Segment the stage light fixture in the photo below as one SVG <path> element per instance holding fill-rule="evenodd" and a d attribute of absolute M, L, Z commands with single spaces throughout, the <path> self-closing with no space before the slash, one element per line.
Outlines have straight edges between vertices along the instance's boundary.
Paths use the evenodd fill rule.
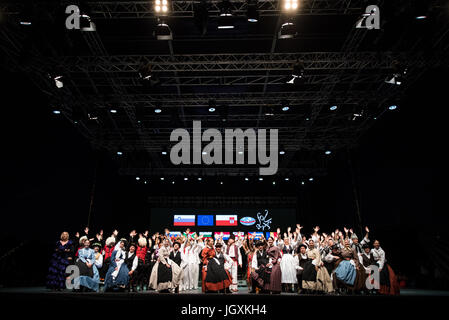
<path fill-rule="evenodd" d="M 120 151 L 117 151 L 117 155 L 121 156 L 122 155 L 124 154 Z"/>
<path fill-rule="evenodd" d="M 277 182 L 273 181 L 272 184 L 275 185 L 276 183 Z"/>
<path fill-rule="evenodd" d="M 298 0 L 284 0 L 283 3 L 284 1 L 283 7 L 285 11 L 290 12 L 297 10 L 298 6 Z"/>
<path fill-rule="evenodd" d="M 110 109 L 110 113 L 115 113 L 113 114 L 117 113 L 117 110 L 116 109 Z"/>
<path fill-rule="evenodd" d="M 310 180 L 308 181 L 313 181 L 315 179 L 312 177 L 308 179 Z"/>
<path fill-rule="evenodd" d="M 167 155 L 167 152 L 166 151 L 162 151 L 161 154 L 163 155 Z"/>
<path fill-rule="evenodd" d="M 188 181 L 188 178 L 186 177 L 185 176 L 184 181 Z"/>
<path fill-rule="evenodd" d="M 96 30 L 96 26 L 89 15 L 85 14 L 81 14 L 80 17 L 80 30 L 84 32 L 95 32 Z"/>
<path fill-rule="evenodd" d="M 336 105 L 332 105 L 329 109 L 332 111 L 334 111 L 338 109 L 338 106 Z"/>
<path fill-rule="evenodd" d="M 59 114 L 57 115 L 61 114 L 61 111 L 60 110 L 53 110 L 53 114 Z"/>
<path fill-rule="evenodd" d="M 223 185 L 223 181 L 221 181 L 220 184 Z"/>
<path fill-rule="evenodd" d="M 175 181 L 172 181 L 172 184 L 175 184 Z"/>
<path fill-rule="evenodd" d="M 245 178 L 245 181 L 249 181 L 249 178 Z"/>
<path fill-rule="evenodd" d="M 303 80 L 304 76 L 305 69 L 303 61 L 299 60 L 293 65 L 292 72 L 292 74 L 289 81 L 287 81 L 287 84 L 298 84 L 300 80 L 301 81 Z"/>
<path fill-rule="evenodd" d="M 280 29 L 278 33 L 278 39 L 289 39 L 294 38 L 297 34 L 296 27 L 294 23 L 290 21 L 289 21 L 282 24 Z"/>
<path fill-rule="evenodd" d="M 147 181 L 145 179 L 144 184 L 147 184 Z"/>
<path fill-rule="evenodd" d="M 200 177 L 198 177 L 198 181 L 202 181 L 202 178 Z"/>
<path fill-rule="evenodd" d="M 139 69 L 138 73 L 139 77 L 143 80 L 150 80 L 152 76 L 152 66 L 149 64 L 145 64 L 147 65 L 142 65 Z"/>
<path fill-rule="evenodd" d="M 54 83 L 55 81 L 55 85 L 59 90 L 59 88 L 63 88 L 63 84 L 64 85 L 62 80 L 63 76 L 58 75 L 58 76 L 53 77 Z"/>
<path fill-rule="evenodd" d="M 387 108 L 390 110 L 396 110 L 397 109 L 397 105 L 391 105 Z"/>
<path fill-rule="evenodd" d="M 263 178 L 261 177 L 260 176 L 259 181 L 263 181 Z"/>
<path fill-rule="evenodd" d="M 202 155 L 207 155 L 207 152 L 206 151 L 202 151 Z"/>
<path fill-rule="evenodd" d="M 156 15 L 167 15 L 169 11 L 169 7 L 168 0 L 155 0 L 154 5 L 154 10 Z"/>
<path fill-rule="evenodd" d="M 300 182 L 302 183 L 300 184 L 305 185 L 305 182 L 303 181 Z"/>
<path fill-rule="evenodd" d="M 154 112 L 159 114 L 160 113 L 163 111 L 159 108 L 156 108 L 154 111 Z"/>
<path fill-rule="evenodd" d="M 289 106 L 284 106 L 283 108 L 282 106 L 282 111 L 284 111 L 285 112 L 289 110 Z"/>
<path fill-rule="evenodd" d="M 330 155 L 332 152 L 330 150 L 326 150 L 325 153 L 326 155 Z"/>
<path fill-rule="evenodd" d="M 216 101 L 214 99 L 210 99 L 208 103 L 209 107 L 209 112 L 215 112 L 216 110 Z"/>
<path fill-rule="evenodd" d="M 140 177 L 136 176 L 138 177 L 134 178 L 138 181 L 140 180 Z"/>
<path fill-rule="evenodd" d="M 162 22 L 158 22 L 154 33 L 157 40 L 171 40 L 173 39 L 173 35 L 171 30 L 167 23 Z"/>
<path fill-rule="evenodd" d="M 257 1 L 255 0 L 248 0 L 247 9 L 247 18 L 248 22 L 254 23 L 258 22 L 259 18 L 259 14 L 257 6 Z"/>
<path fill-rule="evenodd" d="M 166 179 L 164 177 L 160 177 L 160 180 L 163 181 Z"/>
<path fill-rule="evenodd" d="M 218 20 L 218 29 L 234 29 L 234 18 L 233 16 L 231 4 L 229 0 L 223 0 L 220 4 L 220 12 Z"/>
<path fill-rule="evenodd" d="M 288 177 L 283 180 L 288 181 L 289 181 L 289 178 Z"/>
<path fill-rule="evenodd" d="M 407 73 L 407 68 L 403 66 L 396 60 L 392 62 L 392 66 L 393 72 L 386 78 L 385 83 L 396 85 L 400 85 L 402 84 Z"/>
<path fill-rule="evenodd" d="M 283 150 L 279 151 L 280 156 L 281 155 L 284 155 L 286 153 L 284 152 L 286 151 Z"/>

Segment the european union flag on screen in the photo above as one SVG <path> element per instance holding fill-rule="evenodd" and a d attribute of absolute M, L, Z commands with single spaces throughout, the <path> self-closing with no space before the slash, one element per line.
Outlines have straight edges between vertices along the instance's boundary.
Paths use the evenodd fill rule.
<path fill-rule="evenodd" d="M 213 215 L 198 215 L 198 221 L 197 226 L 213 226 Z"/>

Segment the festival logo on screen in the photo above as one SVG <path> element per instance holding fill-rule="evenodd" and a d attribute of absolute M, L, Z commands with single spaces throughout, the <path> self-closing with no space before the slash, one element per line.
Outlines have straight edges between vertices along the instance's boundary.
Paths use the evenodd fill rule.
<path fill-rule="evenodd" d="M 174 226 L 195 226 L 195 215 L 174 215 Z"/>
<path fill-rule="evenodd" d="M 240 219 L 240 223 L 245 226 L 250 226 L 255 224 L 256 222 L 256 220 L 252 217 L 244 217 Z"/>
<path fill-rule="evenodd" d="M 273 218 L 269 217 L 269 212 L 266 208 L 264 211 L 264 213 L 259 212 L 257 213 L 257 217 L 258 223 L 256 224 L 256 228 L 259 230 L 265 231 L 265 229 L 270 230 L 272 219 Z"/>
<path fill-rule="evenodd" d="M 237 226 L 237 215 L 217 215 L 216 218 L 216 226 Z"/>
<path fill-rule="evenodd" d="M 198 215 L 198 221 L 197 225 L 200 226 L 213 226 L 214 222 L 213 217 L 213 215 Z"/>

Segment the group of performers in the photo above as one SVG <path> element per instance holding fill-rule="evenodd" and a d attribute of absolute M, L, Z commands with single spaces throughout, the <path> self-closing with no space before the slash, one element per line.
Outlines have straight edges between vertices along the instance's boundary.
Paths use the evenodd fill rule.
<path fill-rule="evenodd" d="M 157 233 L 150 236 L 148 231 L 139 234 L 134 230 L 125 238 L 119 238 L 117 229 L 104 240 L 102 230 L 92 238 L 87 227 L 82 236 L 78 233 L 70 240 L 68 232 L 63 232 L 55 247 L 50 264 L 46 287 L 55 290 L 65 290 L 67 281 L 77 281 L 76 291 L 100 291 L 99 283 L 104 283 L 104 291 L 142 291 L 151 290 L 176 293 L 181 291 L 197 289 L 200 275 L 202 282 L 202 292 L 214 292 L 233 293 L 238 292 L 238 270 L 244 271 L 249 293 L 266 293 L 275 294 L 283 292 L 340 294 L 399 294 L 399 287 L 395 274 L 385 258 L 385 253 L 378 240 L 370 241 L 369 236 L 369 228 L 365 228 L 366 233 L 361 242 L 352 229 L 336 230 L 330 234 L 319 233 L 319 227 L 315 227 L 308 238 L 301 233 L 303 227 L 297 223 L 294 233 L 290 227 L 283 235 L 279 228 L 273 237 L 256 239 L 253 235 L 232 236 L 225 242 L 222 237 L 217 239 L 205 238 L 187 230 L 182 236 L 172 237 L 167 229 L 161 234 Z M 77 279 L 67 273 L 68 265 L 77 265 L 79 273 Z M 243 270 L 243 257 L 247 264 Z"/>

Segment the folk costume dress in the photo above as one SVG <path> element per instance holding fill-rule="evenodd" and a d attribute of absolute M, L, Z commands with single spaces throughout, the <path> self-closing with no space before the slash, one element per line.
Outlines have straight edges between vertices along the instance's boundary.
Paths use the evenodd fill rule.
<path fill-rule="evenodd" d="M 304 269 L 302 275 L 302 288 L 308 290 L 324 292 L 328 293 L 333 291 L 333 287 L 331 279 L 329 274 L 327 270 L 324 266 L 321 260 L 321 256 L 319 250 L 316 248 L 307 248 L 306 253 L 308 260 L 304 265 Z"/>
<path fill-rule="evenodd" d="M 189 290 L 198 288 L 199 266 L 200 261 L 199 257 L 201 246 L 195 242 L 193 245 L 186 246 L 182 245 L 181 252 L 183 271 L 183 279 L 181 287 L 181 290 Z"/>
<path fill-rule="evenodd" d="M 202 291 L 205 292 L 212 291 L 214 292 L 223 290 L 229 288 L 232 282 L 231 277 L 229 273 L 225 268 L 226 258 L 222 253 L 217 256 L 216 255 L 215 249 L 206 246 L 202 251 L 201 255 L 203 264 L 202 277 L 203 275 Z M 232 264 L 232 260 L 227 262 Z"/>
<path fill-rule="evenodd" d="M 99 283 L 100 279 L 99 274 L 97 267 L 95 263 L 96 259 L 96 254 L 93 249 L 89 248 L 83 248 L 78 251 L 78 258 L 75 264 L 78 266 L 80 273 L 79 281 L 81 286 L 88 288 L 94 291 L 99 291 Z M 87 262 L 93 266 L 89 267 L 87 266 Z"/>
<path fill-rule="evenodd" d="M 378 249 L 374 248 L 371 251 L 373 255 L 374 259 L 380 270 L 379 279 L 380 284 L 380 288 L 379 293 L 387 295 L 398 295 L 400 292 L 399 284 L 398 283 L 397 278 L 393 270 L 387 262 L 385 256 L 385 252 L 380 246 Z"/>
<path fill-rule="evenodd" d="M 256 250 L 253 255 L 252 260 L 251 268 L 255 270 L 251 272 L 252 283 L 259 288 L 262 289 L 269 286 L 271 272 L 271 268 L 268 268 L 267 265 L 269 263 L 269 259 L 266 249 L 262 250 Z"/>
<path fill-rule="evenodd" d="M 264 287 L 265 290 L 275 293 L 280 293 L 282 289 L 281 281 L 282 279 L 282 273 L 280 265 L 281 257 L 280 249 L 276 246 L 272 246 L 267 249 L 267 253 L 269 261 L 272 265 L 270 269 L 271 269 L 270 275 L 270 279 L 269 284 L 265 284 Z"/>
<path fill-rule="evenodd" d="M 66 278 L 66 270 L 67 266 L 71 264 L 73 253 L 73 242 L 69 239 L 65 244 L 61 243 L 61 241 L 57 241 L 50 261 L 50 265 L 48 271 L 46 286 L 47 288 L 52 289 L 60 290 L 65 288 L 66 286 L 65 282 Z"/>
<path fill-rule="evenodd" d="M 182 270 L 179 265 L 174 262 L 169 258 L 170 254 L 170 247 L 163 246 L 158 249 L 158 260 L 155 264 L 152 270 L 149 283 L 150 287 L 158 291 L 173 289 L 178 287 L 182 280 Z"/>
<path fill-rule="evenodd" d="M 105 281 L 105 285 L 104 289 L 106 291 L 117 288 L 124 288 L 128 285 L 129 281 L 129 270 L 126 264 L 125 265 L 126 252 L 119 248 L 120 249 L 114 250 L 110 258 L 110 262 L 108 271 L 106 275 Z"/>
<path fill-rule="evenodd" d="M 293 255 L 294 251 L 294 247 L 291 245 L 285 245 L 281 242 L 280 247 L 282 254 L 282 258 L 280 264 L 282 275 L 281 282 L 287 284 L 297 284 L 297 272 L 298 260 Z"/>
<path fill-rule="evenodd" d="M 334 271 L 335 276 L 334 281 L 334 286 L 339 287 L 342 285 L 352 290 L 357 291 L 363 289 L 364 285 L 365 276 L 364 275 L 364 269 L 360 267 L 359 258 L 355 248 L 348 246 L 341 249 L 340 256 L 341 254 L 341 260 L 337 261 L 335 265 L 336 267 Z"/>

